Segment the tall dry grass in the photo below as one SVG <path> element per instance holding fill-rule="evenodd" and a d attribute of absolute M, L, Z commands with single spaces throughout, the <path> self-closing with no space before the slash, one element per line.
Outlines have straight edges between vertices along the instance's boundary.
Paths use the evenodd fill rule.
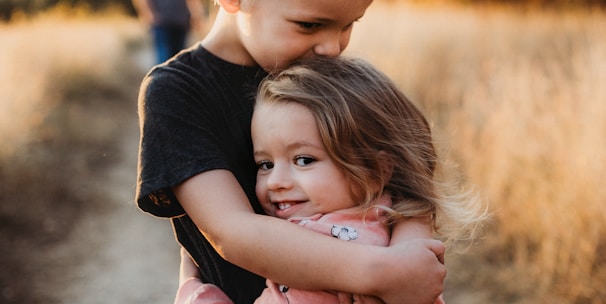
<path fill-rule="evenodd" d="M 137 23 L 116 11 L 107 11 L 96 15 L 84 8 L 58 7 L 35 16 L 17 16 L 12 23 L 0 23 L 0 67 L 0 142 L 4 143 L 0 149 L 0 158 L 12 155 L 20 147 L 30 142 L 39 140 L 46 134 L 31 134 L 38 131 L 51 109 L 63 103 L 70 98 L 69 94 L 78 94 L 78 91 L 87 90 L 91 92 L 100 87 L 119 87 L 125 73 L 122 68 L 128 68 L 127 55 L 144 35 Z M 78 133 L 79 127 L 74 126 L 65 130 Z M 90 136 L 95 128 L 91 127 L 84 136 Z"/>
<path fill-rule="evenodd" d="M 0 24 L 0 257 L 0 303 L 62 303 L 62 295 L 70 291 L 67 284 L 77 280 L 73 271 L 91 252 L 93 257 L 97 244 L 91 236 L 91 242 L 61 255 L 55 254 L 59 244 L 67 241 L 74 227 L 87 214 L 100 214 L 106 208 L 110 190 L 100 185 L 107 185 L 106 169 L 120 159 L 120 137 L 127 127 L 136 125 L 136 99 L 138 84 L 144 73 L 133 61 L 131 54 L 145 35 L 135 20 L 116 13 L 107 12 L 102 15 L 94 15 L 85 10 L 69 10 L 60 7 L 37 16 L 25 17 L 8 24 Z"/>
<path fill-rule="evenodd" d="M 485 239 L 465 256 L 450 256 L 447 291 L 452 303 L 606 303 L 606 188 L 602 184 L 606 176 L 606 13 L 600 11 L 552 12 L 518 12 L 497 7 L 461 8 L 450 6 L 418 6 L 377 2 L 372 6 L 355 30 L 349 53 L 367 58 L 396 80 L 412 99 L 421 105 L 432 121 L 439 145 L 450 159 L 458 163 L 468 182 L 475 184 L 490 204 L 495 217 Z"/>

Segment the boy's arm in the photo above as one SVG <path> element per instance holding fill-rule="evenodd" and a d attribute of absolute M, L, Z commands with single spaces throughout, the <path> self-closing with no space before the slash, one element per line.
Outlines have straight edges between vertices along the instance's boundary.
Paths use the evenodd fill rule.
<path fill-rule="evenodd" d="M 388 303 L 432 303 L 442 290 L 445 269 L 436 257 L 443 254 L 444 247 L 440 241 L 421 239 L 402 243 L 398 242 L 390 247 L 369 246 L 328 238 L 283 220 L 254 213 L 245 195 L 232 173 L 225 170 L 213 170 L 195 176 L 174 188 L 174 192 L 188 214 L 222 257 L 235 264 L 274 281 L 297 288 L 312 290 L 329 289 L 361 294 L 377 295 Z M 350 264 L 351 259 L 359 262 Z M 395 232 L 397 238 L 399 227 Z"/>

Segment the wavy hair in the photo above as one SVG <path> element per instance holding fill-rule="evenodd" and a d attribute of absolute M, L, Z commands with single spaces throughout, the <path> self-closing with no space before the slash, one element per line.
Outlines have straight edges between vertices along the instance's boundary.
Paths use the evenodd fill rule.
<path fill-rule="evenodd" d="M 397 87 L 387 76 L 362 59 L 342 57 L 335 58 L 323 57 L 302 61 L 287 69 L 269 76 L 260 86 L 257 97 L 257 103 L 293 102 L 304 106 L 311 111 L 315 119 L 324 146 L 328 154 L 364 194 L 360 198 L 360 206 L 370 208 L 373 200 L 385 194 L 390 194 L 393 204 L 389 223 L 412 217 L 429 217 L 435 230 L 449 239 L 459 239 L 465 234 L 467 239 L 486 213 L 479 206 L 479 201 L 466 193 L 447 195 L 441 189 L 446 185 L 436 180 L 435 176 L 439 161 L 432 139 L 430 126 L 422 113 Z M 440 221 L 447 225 L 437 225 L 436 216 L 448 220 Z"/>

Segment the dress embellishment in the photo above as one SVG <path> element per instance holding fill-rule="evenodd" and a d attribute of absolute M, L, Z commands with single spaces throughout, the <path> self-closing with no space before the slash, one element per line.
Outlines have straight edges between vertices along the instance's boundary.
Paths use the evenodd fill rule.
<path fill-rule="evenodd" d="M 339 239 L 347 241 L 354 240 L 358 238 L 358 234 L 356 230 L 353 228 L 348 226 L 334 225 L 332 226 L 331 232 L 332 236 L 333 236 Z"/>

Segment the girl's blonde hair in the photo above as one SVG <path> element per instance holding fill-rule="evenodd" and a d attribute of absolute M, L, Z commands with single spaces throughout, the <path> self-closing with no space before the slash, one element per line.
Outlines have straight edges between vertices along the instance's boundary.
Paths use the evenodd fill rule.
<path fill-rule="evenodd" d="M 373 200 L 387 193 L 392 197 L 391 223 L 410 217 L 425 217 L 431 219 L 434 230 L 450 240 L 472 237 L 476 228 L 483 220 L 486 214 L 476 197 L 461 192 L 452 197 L 440 189 L 447 184 L 436 181 L 435 174 L 439 162 L 432 140 L 429 124 L 421 112 L 396 86 L 387 76 L 365 61 L 341 56 L 337 58 L 320 57 L 300 62 L 290 68 L 272 75 L 260 85 L 256 103 L 295 102 L 309 109 L 314 116 L 324 145 L 329 155 L 363 193 L 360 199 L 362 207 L 370 208 Z"/>

